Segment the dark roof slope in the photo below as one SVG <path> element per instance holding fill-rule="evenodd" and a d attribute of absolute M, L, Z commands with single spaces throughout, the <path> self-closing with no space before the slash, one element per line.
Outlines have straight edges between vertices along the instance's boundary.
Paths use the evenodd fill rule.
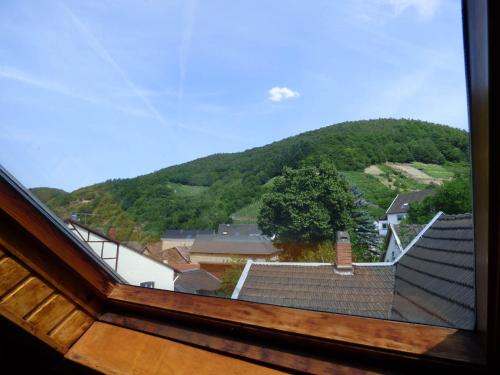
<path fill-rule="evenodd" d="M 461 215 L 442 215 L 405 254 L 396 265 L 394 302 L 391 314 L 391 319 L 454 327 L 464 329 L 473 329 L 475 320 L 474 308 L 475 304 L 474 275 L 474 251 L 472 215 L 468 214 Z"/>
<path fill-rule="evenodd" d="M 409 206 L 411 203 L 421 201 L 427 197 L 434 194 L 436 191 L 429 189 L 425 190 L 408 193 L 398 194 L 386 212 L 386 214 L 393 214 L 404 213 L 408 212 Z"/>
<path fill-rule="evenodd" d="M 187 293 L 207 293 L 214 292 L 220 288 L 220 280 L 210 273 L 205 270 L 201 269 L 196 269 L 192 270 L 188 270 L 181 272 L 175 282 L 174 290 Z"/>
<path fill-rule="evenodd" d="M 391 225 L 396 233 L 396 234 L 400 240 L 402 247 L 402 249 L 406 248 L 415 237 L 421 232 L 425 225 L 415 224 L 394 224 L 396 225 Z"/>
<path fill-rule="evenodd" d="M 394 281 L 394 266 L 353 266 L 353 275 L 341 275 L 335 272 L 332 264 L 319 265 L 298 265 L 252 263 L 238 298 L 244 300 L 312 310 L 316 310 L 378 318 L 388 318 L 390 311 L 393 295 Z"/>
<path fill-rule="evenodd" d="M 217 234 L 221 235 L 238 236 L 247 236 L 259 235 L 263 234 L 257 224 L 219 224 Z"/>
<path fill-rule="evenodd" d="M 258 254 L 269 255 L 279 252 L 280 250 L 274 246 L 271 240 L 265 236 L 246 236 L 206 235 L 198 235 L 191 248 L 190 253 L 231 254 Z"/>
<path fill-rule="evenodd" d="M 213 230 L 201 229 L 190 230 L 186 229 L 166 229 L 162 236 L 162 239 L 193 239 L 198 235 L 209 235 L 214 233 Z"/>

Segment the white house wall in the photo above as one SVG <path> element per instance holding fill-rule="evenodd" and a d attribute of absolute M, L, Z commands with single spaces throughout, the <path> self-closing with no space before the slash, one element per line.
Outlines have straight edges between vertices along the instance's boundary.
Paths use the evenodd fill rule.
<path fill-rule="evenodd" d="M 159 289 L 174 290 L 174 270 L 134 251 L 123 245 L 112 242 L 105 238 L 88 231 L 74 224 L 69 224 L 70 229 L 76 234 L 78 238 L 91 239 L 87 243 L 95 252 L 98 256 L 103 258 L 105 262 L 118 272 L 129 284 L 139 286 L 144 282 L 154 282 L 154 287 Z M 117 265 L 115 263 L 118 254 Z M 101 249 L 104 250 L 101 256 Z M 117 255 L 117 246 L 119 249 Z M 106 258 L 114 258 L 112 259 L 104 259 Z"/>
<path fill-rule="evenodd" d="M 154 281 L 154 287 L 159 289 L 174 290 L 174 270 L 140 254 L 124 246 L 120 246 L 117 272 L 128 281 L 131 285 L 139 285 L 144 282 Z"/>
<path fill-rule="evenodd" d="M 401 250 L 397 244 L 396 240 L 394 235 L 391 235 L 387 249 L 386 254 L 384 261 L 387 262 L 391 262 L 395 260 L 401 253 Z"/>
<path fill-rule="evenodd" d="M 388 224 L 399 224 L 401 220 L 403 220 L 408 215 L 405 213 L 401 213 L 399 214 L 388 214 L 387 217 Z M 400 218 L 402 219 L 398 219 L 398 216 L 402 217 Z"/>

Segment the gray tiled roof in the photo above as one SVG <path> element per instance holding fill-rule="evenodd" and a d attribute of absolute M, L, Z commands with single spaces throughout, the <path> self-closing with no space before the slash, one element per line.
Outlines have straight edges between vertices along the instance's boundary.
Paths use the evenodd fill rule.
<path fill-rule="evenodd" d="M 388 318 L 392 299 L 394 283 L 394 266 L 367 267 L 363 266 L 354 266 L 354 271 L 352 275 L 341 275 L 335 272 L 333 265 L 329 264 L 313 266 L 309 265 L 294 265 L 253 263 L 250 268 L 244 284 L 237 299 L 306 309 L 381 318 Z"/>
<path fill-rule="evenodd" d="M 257 224 L 219 224 L 217 234 L 221 235 L 236 236 L 246 236 L 261 235 L 262 233 Z"/>
<path fill-rule="evenodd" d="M 193 239 L 198 235 L 208 235 L 213 234 L 213 230 L 201 229 L 193 229 L 195 230 L 187 229 L 166 229 L 162 236 L 163 239 Z"/>
<path fill-rule="evenodd" d="M 197 269 L 193 270 L 188 270 L 181 272 L 175 282 L 174 290 L 187 293 L 201 293 L 214 292 L 220 288 L 220 280 L 210 273 L 205 270 L 201 269 Z"/>
<path fill-rule="evenodd" d="M 405 213 L 409 211 L 409 206 L 411 203 L 421 201 L 427 197 L 434 194 L 436 191 L 429 189 L 425 190 L 408 193 L 398 194 L 397 196 L 388 209 L 386 214 L 392 214 Z"/>
<path fill-rule="evenodd" d="M 474 312 L 475 302 L 474 279 L 474 252 L 472 216 L 468 214 L 462 215 L 443 215 L 435 222 L 399 261 L 396 266 L 394 302 L 391 315 L 391 319 L 447 326 L 465 329 L 473 329 L 475 318 Z"/>
<path fill-rule="evenodd" d="M 251 263 L 240 290 L 236 298 L 255 302 L 266 303 L 298 308 L 397 320 L 467 329 L 473 329 L 475 320 L 474 259 L 473 226 L 471 214 L 461 215 L 442 215 L 429 227 L 418 241 L 395 263 L 367 265 L 353 265 L 353 275 L 337 274 L 331 264 L 323 264 Z"/>
<path fill-rule="evenodd" d="M 199 235 L 196 238 L 191 248 L 190 253 L 231 254 L 258 254 L 269 255 L 279 252 L 280 250 L 274 246 L 271 240 L 265 236 L 236 236 L 214 235 Z"/>

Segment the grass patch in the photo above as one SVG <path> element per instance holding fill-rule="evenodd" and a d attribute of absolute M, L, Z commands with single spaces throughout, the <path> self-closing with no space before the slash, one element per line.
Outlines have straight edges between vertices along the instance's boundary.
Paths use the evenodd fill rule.
<path fill-rule="evenodd" d="M 419 162 L 412 162 L 411 165 L 421 171 L 432 177 L 442 179 L 450 179 L 454 176 L 454 172 L 451 171 L 440 165 L 432 164 L 427 164 Z"/>
<path fill-rule="evenodd" d="M 447 170 L 455 174 L 465 175 L 469 175 L 470 177 L 470 164 L 466 163 L 445 163 L 444 166 Z"/>
<path fill-rule="evenodd" d="M 376 217 L 381 213 L 385 212 L 385 210 L 395 197 L 396 192 L 390 189 L 379 181 L 376 177 L 357 171 L 347 171 L 343 173 L 350 184 L 357 186 L 359 190 L 363 193 L 364 198 L 376 207 L 371 207 L 369 211 Z"/>
<path fill-rule="evenodd" d="M 198 195 L 202 193 L 208 189 L 208 187 L 204 186 L 186 185 L 174 183 L 168 183 L 168 186 L 173 189 L 175 193 L 181 196 L 193 196 Z"/>
<path fill-rule="evenodd" d="M 247 205 L 243 207 L 237 211 L 232 214 L 231 217 L 234 223 L 241 224 L 257 224 L 257 216 L 262 204 L 262 202 L 260 199 Z"/>
<path fill-rule="evenodd" d="M 427 185 L 417 181 L 408 177 L 402 172 L 398 170 L 392 168 L 384 164 L 379 164 L 378 167 L 384 172 L 382 176 L 389 181 L 396 191 L 401 192 L 416 191 L 424 189 L 428 186 Z"/>

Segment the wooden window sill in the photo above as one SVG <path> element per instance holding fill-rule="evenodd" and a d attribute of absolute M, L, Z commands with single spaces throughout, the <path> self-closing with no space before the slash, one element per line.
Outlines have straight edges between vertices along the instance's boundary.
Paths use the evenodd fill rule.
<path fill-rule="evenodd" d="M 108 296 L 108 313 L 102 315 L 101 320 L 118 325 L 197 345 L 194 333 L 181 334 L 179 330 L 162 328 L 166 323 L 179 322 L 192 331 L 211 329 L 222 334 L 227 332 L 241 336 L 242 342 L 248 339 L 246 335 L 257 337 L 268 343 L 292 343 L 331 350 L 369 357 L 379 360 L 383 358 L 398 359 L 408 362 L 423 362 L 461 366 L 470 366 L 479 370 L 485 363 L 485 358 L 477 335 L 472 332 L 440 327 L 296 309 L 221 298 L 199 296 L 160 290 L 147 290 L 138 287 L 117 284 Z M 128 317 L 122 314 L 133 314 Z"/>

